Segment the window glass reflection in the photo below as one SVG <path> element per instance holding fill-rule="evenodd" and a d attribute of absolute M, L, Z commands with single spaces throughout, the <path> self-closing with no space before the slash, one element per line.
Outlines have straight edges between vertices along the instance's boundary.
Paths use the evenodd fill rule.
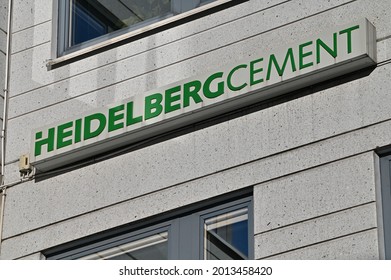
<path fill-rule="evenodd" d="M 128 243 L 109 248 L 81 258 L 85 260 L 95 260 L 99 259 L 112 260 L 164 260 L 168 259 L 168 233 L 166 232 L 161 233 L 144 238 Z"/>
<path fill-rule="evenodd" d="M 70 46 L 76 45 L 81 43 L 124 28 L 132 26 L 138 27 L 142 23 L 150 23 L 154 20 L 163 18 L 171 15 L 171 0 L 70 0 L 72 14 L 70 23 L 71 25 L 71 35 Z"/>
<path fill-rule="evenodd" d="M 248 208 L 242 209 L 230 212 L 207 219 L 204 226 L 204 258 L 213 260 L 222 259 L 226 260 L 235 259 L 248 259 Z"/>
<path fill-rule="evenodd" d="M 167 18 L 196 8 L 200 6 L 218 0 L 69 0 L 70 10 L 70 15 L 69 24 L 70 24 L 68 45 L 66 49 L 82 43 L 119 30 L 126 32 L 154 23 Z"/>

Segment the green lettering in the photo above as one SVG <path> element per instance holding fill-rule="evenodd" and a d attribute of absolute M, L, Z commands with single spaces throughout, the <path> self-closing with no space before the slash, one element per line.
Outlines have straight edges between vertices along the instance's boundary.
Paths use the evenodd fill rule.
<path fill-rule="evenodd" d="M 104 114 L 100 113 L 95 113 L 95 114 L 87 116 L 84 119 L 84 140 L 90 139 L 96 137 L 102 133 L 106 125 L 106 117 Z M 99 122 L 98 127 L 94 130 L 96 131 L 91 131 L 92 124 L 91 126 L 91 124 L 94 120 Z"/>
<path fill-rule="evenodd" d="M 283 76 L 288 60 L 289 58 L 291 62 L 291 67 L 293 72 L 297 71 L 296 70 L 295 62 L 294 59 L 293 52 L 292 48 L 289 48 L 285 57 L 285 59 L 282 68 L 280 68 L 278 63 L 274 54 L 271 54 L 269 60 L 267 75 L 266 80 L 270 80 L 272 68 L 273 63 L 275 67 L 279 75 L 279 76 Z"/>
<path fill-rule="evenodd" d="M 313 65 L 313 62 L 310 62 L 306 64 L 304 64 L 304 58 L 313 54 L 313 52 L 312 51 L 304 52 L 304 48 L 307 46 L 314 44 L 312 43 L 314 42 L 310 41 L 303 44 L 299 45 L 299 68 L 300 70 L 311 66 Z"/>
<path fill-rule="evenodd" d="M 217 86 L 217 90 L 215 91 L 211 91 L 210 86 L 211 88 L 211 84 L 215 79 L 220 78 L 223 76 L 223 72 L 219 72 L 210 76 L 205 82 L 203 88 L 203 92 L 205 97 L 212 99 L 224 94 L 224 82 L 219 82 Z"/>
<path fill-rule="evenodd" d="M 180 100 L 180 94 L 174 95 L 172 94 L 178 92 L 181 90 L 181 86 L 177 86 L 166 90 L 165 93 L 165 113 L 167 113 L 180 109 L 180 104 L 175 104 L 173 105 L 172 103 Z"/>
<path fill-rule="evenodd" d="M 233 75 L 236 71 L 240 69 L 247 68 L 247 66 L 246 64 L 242 64 L 233 68 L 228 75 L 227 80 L 227 85 L 230 90 L 234 91 L 238 91 L 242 89 L 247 86 L 247 83 L 243 83 L 242 85 L 236 86 L 232 85 L 232 80 L 231 80 Z"/>
<path fill-rule="evenodd" d="M 261 78 L 257 80 L 255 80 L 254 75 L 258 73 L 263 72 L 263 68 L 261 68 L 255 69 L 255 64 L 262 62 L 263 62 L 263 58 L 261 58 L 250 62 L 250 85 L 252 86 L 259 83 L 263 82 L 264 80 L 265 79 Z"/>
<path fill-rule="evenodd" d="M 124 127 L 124 123 L 123 122 L 117 123 L 116 122 L 123 119 L 124 117 L 124 113 L 116 114 L 118 112 L 123 111 L 125 106 L 124 105 L 120 105 L 109 109 L 108 118 L 108 131 L 110 132 L 115 130 L 120 129 Z"/>
<path fill-rule="evenodd" d="M 145 97 L 145 120 L 159 116 L 162 113 L 163 109 L 162 105 L 161 105 L 163 98 L 162 94 L 158 93 L 148 96 Z"/>
<path fill-rule="evenodd" d="M 143 121 L 142 116 L 134 117 L 133 116 L 134 110 L 134 106 L 133 101 L 129 102 L 128 102 L 126 106 L 127 108 L 127 112 L 126 125 L 129 126 Z"/>
<path fill-rule="evenodd" d="M 58 126 L 57 129 L 57 149 L 59 149 L 68 146 L 72 144 L 72 139 L 64 140 L 65 138 L 73 136 L 72 135 L 72 130 L 65 131 L 68 129 L 72 127 L 73 126 L 73 122 L 72 121 Z"/>
<path fill-rule="evenodd" d="M 346 33 L 347 35 L 347 47 L 348 53 L 351 53 L 352 51 L 352 43 L 351 32 L 354 30 L 359 29 L 359 25 L 357 25 L 352 27 L 351 27 L 347 29 L 340 31 L 339 34 L 341 35 Z"/>
<path fill-rule="evenodd" d="M 202 85 L 200 81 L 197 80 L 189 82 L 183 85 L 183 107 L 187 107 L 190 106 L 190 99 L 191 97 L 196 104 L 202 102 L 202 100 L 198 93 L 200 90 Z"/>
<path fill-rule="evenodd" d="M 43 139 L 42 140 L 43 134 L 42 132 L 37 132 L 35 136 L 35 149 L 34 147 L 35 153 L 34 151 L 35 156 L 37 156 L 41 155 L 42 151 L 42 147 L 43 145 L 47 145 L 47 152 L 50 152 L 54 150 L 54 142 L 55 130 L 54 128 L 50 128 L 48 131 L 48 137 Z"/>
<path fill-rule="evenodd" d="M 81 140 L 82 131 L 81 133 L 82 126 L 82 119 L 77 119 L 75 122 L 74 140 L 75 143 L 79 143 Z"/>
<path fill-rule="evenodd" d="M 334 58 L 336 58 L 338 49 L 337 48 L 337 33 L 334 33 L 333 36 L 333 50 L 320 39 L 317 39 L 316 42 L 317 64 L 321 63 L 320 62 L 320 47 L 321 47 L 325 50 Z"/>

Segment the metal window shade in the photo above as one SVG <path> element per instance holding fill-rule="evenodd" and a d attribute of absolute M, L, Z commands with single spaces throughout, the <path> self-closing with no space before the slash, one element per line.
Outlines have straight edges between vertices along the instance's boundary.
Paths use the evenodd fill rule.
<path fill-rule="evenodd" d="M 246 220 L 248 220 L 248 208 L 243 208 L 245 209 L 241 209 L 231 212 L 207 219 L 205 222 L 205 229 L 208 231 L 225 226 L 240 222 Z"/>

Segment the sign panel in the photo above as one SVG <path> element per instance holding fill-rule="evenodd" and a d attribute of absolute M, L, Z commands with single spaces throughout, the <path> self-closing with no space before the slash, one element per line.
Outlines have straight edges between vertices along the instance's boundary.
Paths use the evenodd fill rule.
<path fill-rule="evenodd" d="M 376 38 L 374 26 L 365 19 L 358 22 L 336 28 L 310 38 L 268 53 L 255 54 L 250 58 L 229 65 L 203 75 L 180 81 L 133 97 L 68 120 L 33 131 L 32 164 L 40 171 L 46 171 L 100 154 L 197 122 L 264 100 L 277 96 L 376 64 Z"/>

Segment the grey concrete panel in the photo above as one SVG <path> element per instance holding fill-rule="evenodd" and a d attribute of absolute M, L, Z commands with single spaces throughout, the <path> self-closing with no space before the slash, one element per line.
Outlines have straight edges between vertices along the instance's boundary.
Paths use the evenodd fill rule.
<path fill-rule="evenodd" d="M 228 144 L 222 144 L 229 147 L 230 155 L 224 162 L 234 159 L 237 165 L 256 159 L 260 159 L 263 163 L 254 169 L 261 168 L 263 171 L 259 174 L 254 174 L 252 165 L 247 171 L 242 172 L 252 176 L 256 176 L 261 181 L 248 181 L 248 184 L 252 184 L 277 177 L 304 169 L 341 158 L 348 157 L 365 151 L 369 151 L 378 146 L 383 146 L 391 144 L 391 133 L 390 129 L 391 125 L 389 121 L 328 139 L 291 150 L 283 154 L 272 155 L 278 152 L 278 148 L 268 156 L 264 158 L 262 155 L 264 150 L 271 146 L 267 143 L 269 138 L 266 132 L 259 128 L 265 127 L 269 131 L 271 127 L 266 126 L 269 120 L 265 115 L 255 119 L 251 117 L 253 115 L 249 115 L 230 121 L 229 125 L 224 126 L 224 130 L 228 128 L 229 138 L 225 137 L 221 138 L 220 141 L 230 140 Z M 206 134 L 213 138 L 212 133 L 207 132 L 202 136 L 196 136 L 197 132 L 190 138 L 185 136 L 173 139 L 172 141 L 177 141 L 188 144 L 182 149 L 186 152 L 182 154 L 177 153 L 174 162 L 180 162 L 184 155 L 186 160 L 195 154 L 194 150 L 196 142 L 195 137 L 199 140 L 207 141 Z M 201 162 L 193 161 L 193 167 L 202 168 L 199 172 L 205 172 L 210 174 L 223 168 L 211 161 L 209 165 L 202 161 L 201 156 L 197 156 Z M 16 160 L 15 162 L 6 166 L 7 181 L 11 182 L 19 180 L 18 164 Z M 186 179 L 191 180 L 198 177 L 194 168 L 192 176 Z M 204 150 L 205 154 L 213 153 L 213 149 L 218 147 L 210 146 L 211 150 Z M 146 152 L 139 154 L 142 159 L 148 156 Z M 131 159 L 127 159 L 128 155 L 124 155 L 125 159 L 123 162 L 132 162 Z M 178 180 L 170 181 L 170 185 L 178 183 Z M 304 133 L 303 138 L 309 137 L 310 133 Z M 303 105 L 307 97 L 299 100 Z M 303 106 L 303 114 L 299 114 L 301 117 L 307 110 Z M 215 130 L 219 127 L 215 126 L 209 130 Z M 101 170 L 106 170 L 104 162 Z M 201 148 L 203 142 L 198 142 Z M 289 106 L 289 111 L 294 111 Z M 182 174 L 182 169 L 177 171 Z M 214 135 L 218 135 L 217 130 Z M 296 135 L 293 130 L 292 135 Z M 166 154 L 163 149 L 162 154 Z M 108 160 L 106 164 L 111 164 Z M 158 164 L 155 168 L 162 165 Z M 155 170 L 154 174 L 159 171 Z"/>
<path fill-rule="evenodd" d="M 278 228 L 326 214 L 369 202 L 375 201 L 375 194 L 374 161 L 373 157 L 366 154 L 305 171 L 267 182 L 254 187 L 254 209 L 255 215 L 254 224 L 255 232 L 259 233 Z"/>
<path fill-rule="evenodd" d="M 333 240 L 298 250 L 275 256 L 267 259 L 284 260 L 356 260 L 378 260 L 379 258 L 378 242 L 377 237 L 377 229 L 373 229 L 368 231 Z"/>
<path fill-rule="evenodd" d="M 264 162 L 260 162 L 219 173 L 213 175 L 156 192 L 114 205 L 81 215 L 57 223 L 52 219 L 63 214 L 64 210 L 70 214 L 77 208 L 84 207 L 80 204 L 92 204 L 97 198 L 93 197 L 94 191 L 92 190 L 89 197 L 85 197 L 77 190 L 73 190 L 73 202 L 69 201 L 69 195 L 56 191 L 57 187 L 53 186 L 49 190 L 51 194 L 37 197 L 37 193 L 41 187 L 33 184 L 24 184 L 10 189 L 7 193 L 5 231 L 3 247 L 1 258 L 6 259 L 16 258 L 95 233 L 101 231 L 138 220 L 228 192 L 244 187 L 262 177 L 263 166 L 268 164 Z M 7 236 L 10 231 L 14 231 L 16 227 L 20 227 L 22 222 L 30 224 L 36 220 L 43 226 L 12 238 Z M 29 201 L 21 201 L 23 189 L 31 194 Z M 118 190 L 112 189 L 107 191 L 106 195 L 114 195 Z M 372 153 L 368 153 L 367 158 L 373 158 Z M 12 213 L 7 209 L 13 209 Z M 45 199 L 50 200 L 48 204 Z"/>
<path fill-rule="evenodd" d="M 51 83 L 54 78 L 49 74 L 45 76 L 34 74 L 34 81 L 40 88 L 22 95 L 14 96 L 15 92 L 15 87 L 11 85 L 13 98 L 9 101 L 15 109 L 11 114 L 10 118 L 36 110 L 40 109 L 44 106 L 67 106 L 67 102 L 76 102 L 80 101 L 90 108 L 95 108 L 121 100 L 131 96 L 145 92 L 179 80 L 184 79 L 203 72 L 208 65 L 208 61 L 227 61 L 227 55 L 233 51 L 225 51 L 221 50 L 216 53 L 211 53 L 195 58 L 183 61 L 177 64 L 173 64 L 163 65 L 161 69 L 154 66 L 154 54 L 148 55 L 142 55 L 97 69 L 56 83 Z M 43 68 L 46 62 L 44 54 L 50 47 L 48 43 L 37 48 L 28 51 L 35 54 L 34 57 L 37 61 L 34 64 Z M 26 61 L 30 56 L 24 52 L 17 55 L 22 57 L 14 57 L 14 62 L 17 61 Z M 101 65 L 100 56 L 96 56 L 96 64 Z M 45 82 L 50 84 L 44 87 Z M 212 67 L 217 67 L 214 63 Z"/>
<path fill-rule="evenodd" d="M 8 10 L 8 0 L 0 0 L 0 32 L 2 31 L 6 32 L 7 28 L 7 24 Z"/>
<path fill-rule="evenodd" d="M 263 135 L 267 135 L 267 131 L 261 129 L 264 125 L 263 120 L 271 120 L 265 115 L 267 110 L 231 121 L 228 125 L 216 126 L 211 128 L 202 134 L 202 138 L 197 135 L 197 139 L 207 139 L 208 133 L 211 138 L 218 137 L 223 145 L 227 139 L 220 131 L 229 131 L 230 139 L 237 139 L 236 142 L 230 141 L 229 145 L 231 153 L 226 159 L 216 156 L 216 161 L 212 160 L 206 163 L 202 161 L 202 156 L 198 156 L 198 160 L 193 162 L 192 166 L 188 165 L 180 166 L 172 169 L 178 171 L 178 176 L 171 176 L 164 181 L 170 185 L 178 183 L 182 180 L 190 180 L 202 175 L 206 172 L 214 172 L 220 170 L 226 166 L 237 164 L 265 155 L 265 147 Z M 150 158 L 150 154 L 158 154 L 161 159 L 157 161 L 152 172 L 163 178 L 166 170 L 169 170 L 172 166 L 168 164 L 167 169 L 160 169 L 159 166 L 163 166 L 163 162 L 187 162 L 188 160 L 182 158 L 183 154 L 176 154 L 177 156 L 166 158 L 164 151 L 165 147 L 163 143 L 162 146 L 156 146 L 151 153 L 144 152 L 137 153 L 136 157 L 130 156 L 126 156 L 123 160 L 111 167 L 110 168 L 111 161 L 107 162 L 107 166 L 103 163 L 100 168 L 106 172 L 110 172 L 110 170 L 118 170 L 118 166 L 124 165 L 136 173 L 140 174 L 140 177 L 148 177 L 148 175 L 143 176 L 142 173 L 152 169 L 146 168 L 139 168 L 141 158 Z M 364 137 L 358 136 L 352 137 L 349 142 L 353 147 L 346 146 L 342 141 L 338 144 L 330 147 L 334 153 L 346 154 L 342 149 L 351 149 L 356 147 L 360 147 L 365 144 L 366 149 L 370 149 L 377 146 L 385 145 L 390 143 L 390 136 L 383 132 L 390 130 L 386 128 L 381 132 L 376 130 Z M 203 150 L 206 155 L 212 153 L 216 145 L 210 145 L 206 151 L 203 142 L 195 141 L 197 133 L 193 137 L 185 136 L 182 138 L 174 139 L 169 149 L 176 150 L 175 145 L 176 141 L 182 142 L 184 151 L 188 153 L 196 150 L 195 144 L 198 144 L 198 152 Z M 304 157 L 298 153 L 293 155 L 288 153 L 289 156 L 306 159 L 309 164 L 318 160 L 316 155 L 321 154 L 324 156 L 326 150 L 319 148 L 317 151 L 311 151 L 315 154 L 309 154 Z M 289 111 L 294 111 L 294 103 L 303 105 L 302 112 L 307 112 L 308 107 L 305 103 L 316 95 L 299 99 L 289 103 Z M 264 168 L 265 175 L 269 178 L 275 174 L 273 162 L 269 162 L 273 167 Z M 153 185 L 152 189 L 156 189 L 164 187 L 164 183 L 156 185 L 152 178 L 146 178 L 148 185 Z M 279 152 L 278 143 L 270 142 L 269 146 L 272 152 Z M 281 107 L 273 107 L 268 115 L 272 116 L 282 108 L 287 105 L 282 104 Z M 95 207 L 109 203 L 115 202 L 115 199 L 110 201 L 98 200 Z M 72 179 L 73 173 L 69 176 L 65 176 L 64 181 L 73 183 Z M 287 158 L 277 162 L 285 161 L 292 162 L 292 158 Z M 87 171 L 88 176 L 94 176 L 95 172 Z M 128 162 L 134 162 L 135 168 L 129 166 Z M 300 129 L 291 128 L 291 131 L 304 131 Z M 247 131 L 243 128 L 247 126 L 253 129 Z M 126 191 L 130 191 L 124 184 L 122 188 Z M 97 188 L 103 188 L 103 184 L 98 184 Z M 248 140 L 240 142 L 241 137 Z M 287 140 L 291 134 L 287 132 Z M 225 165 L 216 164 L 217 161 Z M 54 179 L 50 184 L 57 182 Z M 310 135 L 310 133 L 302 133 L 305 135 Z M 138 184 L 136 179 L 132 181 Z M 129 193 L 130 197 L 135 194 Z M 84 190 L 87 196 L 88 191 Z M 247 137 L 245 133 L 250 133 Z M 130 179 L 124 179 L 125 182 Z"/>
<path fill-rule="evenodd" d="M 4 103 L 4 98 L 1 94 L 0 97 L 0 120 L 2 123 L 3 119 Z M 0 80 L 1 82 L 1 78 Z"/>
<path fill-rule="evenodd" d="M 154 192 L 149 195 L 142 197 L 103 209 L 95 211 L 86 215 L 75 217 L 72 220 L 68 220 L 35 230 L 4 241 L 0 259 L 11 259 L 23 256 L 32 252 L 37 252 L 50 247 L 75 239 L 92 234 L 98 229 L 108 229 L 114 227 L 119 224 L 125 224 L 134 221 L 172 209 L 189 204 L 221 194 L 227 191 L 227 188 L 215 188 L 208 184 L 198 184 L 196 189 L 192 183 L 188 184 L 184 184 L 179 188 Z M 46 212 L 51 212 L 55 215 L 60 210 L 54 205 L 52 205 L 53 209 L 46 209 Z M 29 187 L 27 183 L 23 187 Z M 230 190 L 236 190 L 236 186 Z M 13 198 L 9 198 L 13 202 Z M 46 217 L 41 216 L 41 219 Z"/>
<path fill-rule="evenodd" d="M 255 235 L 255 246 L 256 258 L 265 258 L 293 250 L 340 237 L 352 234 L 377 227 L 376 206 L 375 202 L 365 205 L 353 208 L 302 222 L 296 223 L 292 225 L 278 229 Z M 258 213 L 258 217 L 262 218 L 262 214 Z"/>
<path fill-rule="evenodd" d="M 17 32 L 45 22 L 51 20 L 52 16 L 52 5 L 53 1 L 43 0 L 13 0 L 13 19 L 12 32 Z"/>
<path fill-rule="evenodd" d="M 87 72 L 78 76 L 56 82 L 58 77 L 52 73 L 58 73 L 59 69 L 47 73 L 43 66 L 46 62 L 45 56 L 50 50 L 50 43 L 33 50 L 29 50 L 28 54 L 19 54 L 14 59 L 16 65 L 20 65 L 31 56 L 37 59 L 32 65 L 39 65 L 44 73 L 24 73 L 28 76 L 34 75 L 33 79 L 37 89 L 11 99 L 11 106 L 15 107 L 10 116 L 11 118 L 51 105 L 78 97 L 92 107 L 120 100 L 164 85 L 185 78 L 202 73 L 207 69 L 226 64 L 233 56 L 232 62 L 251 53 L 266 51 L 272 46 L 281 44 L 281 37 L 290 40 L 296 36 L 300 38 L 299 31 L 307 25 L 311 26 L 319 23 L 307 23 L 311 18 L 281 28 L 279 32 L 272 32 L 242 41 L 222 49 L 190 59 L 185 57 L 196 55 L 190 52 L 200 52 L 202 48 L 198 47 L 194 48 L 194 43 L 192 38 L 174 43 L 135 57 L 131 58 Z M 106 63 L 105 53 L 94 58 L 96 67 Z M 378 49 L 381 59 L 387 59 L 387 50 L 382 48 L 387 47 L 383 42 Z M 204 32 L 196 37 L 195 42 L 205 42 Z M 101 98 L 98 103 L 91 101 L 97 90 Z M 13 86 L 12 95 L 18 94 L 18 89 Z M 172 64 L 175 60 L 171 53 L 179 59 L 177 64 Z M 67 73 L 67 77 L 72 76 L 72 73 Z M 42 86 L 49 82 L 47 87 Z M 84 65 L 88 64 L 83 59 Z M 208 44 L 212 44 L 208 38 Z M 90 83 L 84 83 L 87 79 Z M 25 71 L 30 68 L 21 71 Z"/>
<path fill-rule="evenodd" d="M 7 37 L 6 32 L 0 29 L 0 52 L 1 54 L 5 54 L 6 52 L 6 43 Z"/>
<path fill-rule="evenodd" d="M 378 49 L 377 53 L 378 59 L 378 63 L 386 62 L 391 60 L 391 38 L 389 38 L 377 42 L 377 49 Z"/>
<path fill-rule="evenodd" d="M 6 56 L 4 53 L 0 52 L 0 96 L 3 97 L 4 95 L 4 90 L 3 92 L 4 87 L 5 83 L 4 85 L 5 78 Z"/>
<path fill-rule="evenodd" d="M 366 93 L 357 87 L 357 85 L 348 89 L 351 90 L 360 91 L 360 98 L 362 98 L 362 102 L 361 105 L 363 125 L 379 122 L 384 120 L 390 116 L 387 114 L 387 110 L 390 111 L 387 104 L 391 104 L 391 98 L 390 94 L 386 95 L 381 93 L 390 92 L 391 84 L 390 85 L 391 77 L 391 72 L 389 68 L 391 65 L 391 60 L 384 68 L 382 67 L 379 68 L 382 73 L 379 75 L 382 75 L 384 80 L 379 80 L 377 86 L 379 90 L 373 90 L 369 88 L 366 88 Z M 344 90 L 348 90 L 345 86 Z M 350 103 L 354 106 L 354 102 Z M 348 105 L 347 103 L 344 104 Z"/>
<path fill-rule="evenodd" d="M 14 53 L 22 51 L 46 43 L 50 43 L 52 34 L 52 23 L 53 22 L 49 21 L 21 31 L 13 34 L 12 39 L 12 46 L 11 50 L 13 54 Z"/>
<path fill-rule="evenodd" d="M 196 162 L 190 162 L 184 157 L 192 157 L 190 146 L 201 145 L 188 135 L 176 138 L 171 149 L 184 152 L 172 154 L 164 151 L 171 151 L 161 144 L 153 146 L 149 149 L 144 149 L 74 171 L 63 174 L 39 183 L 29 183 L 14 187 L 9 190 L 7 208 L 5 220 L 13 226 L 7 226 L 4 231 L 4 236 L 11 236 L 25 231 L 110 205 L 170 186 L 174 186 L 184 181 L 189 181 L 183 184 L 201 195 L 200 185 L 205 184 L 208 188 L 219 190 L 221 194 L 227 191 L 245 187 L 341 158 L 364 151 L 385 143 L 390 143 L 390 135 L 383 131 L 391 131 L 391 121 L 371 128 L 344 135 L 270 157 L 232 169 L 214 174 L 221 167 L 214 164 L 215 160 Z M 150 155 L 159 154 L 160 150 L 161 161 Z M 198 182 L 197 176 L 204 176 L 204 182 Z M 257 220 L 255 224 L 257 232 L 261 231 Z M 372 159 L 372 152 L 366 156 Z M 78 183 L 88 181 L 88 185 Z M 165 178 L 160 181 L 154 178 Z M 170 173 L 165 173 L 171 167 Z M 207 149 L 204 154 L 209 155 Z M 189 173 L 196 177 L 190 177 Z M 366 194 L 372 196 L 371 192 Z M 164 143 L 173 143 L 169 141 Z"/>
<path fill-rule="evenodd" d="M 132 155 L 128 155 L 81 170 L 62 175 L 44 182 L 24 184 L 11 189 L 10 207 L 6 221 L 11 225 L 7 234 L 15 234 L 90 211 L 165 188 L 228 168 L 303 145 L 388 118 L 388 100 L 385 93 L 389 91 L 389 67 L 378 69 L 369 77 L 340 87 L 284 104 L 216 126 L 193 135 L 174 139 Z M 374 134 L 359 131 L 328 141 L 321 141 L 338 154 L 326 155 L 328 150 L 317 144 L 295 150 L 283 155 L 274 156 L 253 164 L 242 166 L 240 170 L 231 170 L 227 173 L 219 173 L 202 183 L 207 187 L 199 189 L 200 181 L 194 181 L 186 191 L 183 185 L 179 186 L 183 191 L 181 196 L 174 196 L 176 185 L 164 199 L 194 196 L 194 201 L 267 180 L 332 160 L 364 149 L 369 150 L 380 144 L 389 143 L 390 136 L 382 130 L 369 128 Z M 113 100 L 121 99 L 133 93 L 127 93 L 127 87 L 139 89 L 134 82 L 117 85 L 65 103 L 55 108 L 50 108 L 11 121 L 9 152 L 12 156 L 8 160 L 15 160 L 21 153 L 29 150 L 30 140 L 29 130 L 39 121 L 39 126 L 68 116 L 70 107 L 77 113 L 106 104 Z M 169 80 L 174 81 L 201 69 L 206 63 L 200 60 L 215 61 L 224 64 L 223 56 L 232 57 L 244 56 L 251 50 L 256 50 L 256 42 L 263 43 L 256 37 L 250 47 L 243 52 L 243 45 L 238 44 L 194 59 L 194 65 L 190 67 L 173 65 L 170 71 L 158 71 L 138 82 L 145 88 L 158 86 Z M 37 103 L 29 108 L 25 104 L 34 104 L 33 100 L 43 103 L 50 96 L 45 89 L 45 94 L 37 98 L 24 99 L 27 95 L 14 104 L 13 108 L 23 108 L 20 113 L 41 108 Z M 284 32 L 273 33 L 274 43 L 289 30 L 298 35 L 301 27 L 309 32 L 314 32 L 309 20 L 286 28 Z M 44 57 L 51 45 L 47 44 L 31 51 L 39 67 L 44 67 Z M 129 220 L 124 211 L 122 216 L 106 225 L 96 224 L 86 232 L 93 233 L 106 227 L 125 223 Z M 30 74 L 37 83 L 45 86 L 48 81 L 55 81 L 63 74 L 66 78 L 66 70 L 59 70 L 54 78 L 46 80 L 39 72 Z M 71 81 L 71 97 L 85 91 L 83 81 L 89 79 Z M 97 71 L 91 77 L 96 81 L 92 89 L 107 85 L 100 79 L 107 74 L 105 68 Z M 149 212 L 135 215 L 134 219 L 164 210 L 170 210 L 171 205 L 158 205 Z M 106 56 L 102 55 L 93 60 L 97 68 L 105 63 Z M 64 88 L 52 85 L 54 96 L 62 95 Z M 128 78 L 112 72 L 109 83 L 118 79 Z M 132 72 L 133 68 L 127 69 L 129 63 L 113 69 Z M 30 56 L 21 54 L 18 63 L 29 60 Z M 89 182 L 87 187 L 78 185 L 79 181 Z M 81 69 L 72 68 L 68 73 L 77 73 Z M 343 138 L 353 147 L 338 141 Z M 368 101 L 376 110 L 366 106 Z M 24 213 L 19 217 L 13 217 L 17 213 Z M 92 219 L 95 214 L 85 215 Z M 78 232 L 68 238 L 79 236 Z M 74 193 L 80 195 L 75 200 Z M 14 177 L 18 172 L 11 172 Z M 53 102 L 59 99 L 48 99 Z M 319 159 L 319 154 L 325 157 Z"/>
<path fill-rule="evenodd" d="M 5 176 L 7 182 L 11 182 L 18 181 L 20 178 L 19 169 L 19 165 L 17 161 L 16 162 L 10 163 L 6 163 L 5 170 L 6 178 Z"/>
<path fill-rule="evenodd" d="M 111 51 L 109 57 L 106 54 L 100 55 L 98 59 L 94 58 L 87 59 L 87 62 L 84 60 L 69 67 L 62 67 L 59 69 L 49 72 L 45 69 L 41 70 L 39 74 L 48 78 L 46 82 L 42 82 L 44 78 L 31 80 L 31 84 L 33 88 L 39 87 L 40 85 L 48 83 L 54 80 L 67 78 L 71 75 L 75 75 L 74 70 L 76 70 L 76 75 L 87 70 L 86 66 L 92 67 L 93 69 L 101 67 L 101 66 L 117 60 L 123 58 L 136 55 L 141 52 L 144 52 L 149 49 L 154 49 L 156 45 L 164 45 L 172 41 L 176 41 L 175 36 L 179 36 L 174 33 L 169 33 L 174 36 L 173 38 L 163 32 L 163 34 L 159 34 L 154 36 L 150 36 L 142 40 L 126 45 L 125 49 L 126 55 L 124 56 L 117 53 L 121 53 L 121 48 L 116 48 L 115 50 Z M 47 61 L 50 57 L 50 47 L 48 47 L 46 51 L 42 54 L 43 61 Z M 18 89 L 17 82 L 12 93 L 17 94 L 25 90 L 29 90 L 26 87 L 22 90 Z M 207 28 L 214 27 L 214 24 L 206 27 L 198 23 L 198 28 L 203 27 L 205 29 L 201 29 L 197 32 L 203 31 Z M 165 38 L 163 43 L 155 42 L 160 40 L 160 37 Z M 266 4 L 261 4 L 260 7 L 264 9 Z M 195 25 L 197 24 L 192 22 L 187 25 Z M 163 58 L 171 57 L 165 54 Z M 175 61 L 172 56 L 169 61 Z M 137 66 L 134 70 L 144 69 L 142 67 L 137 69 Z M 41 63 L 41 59 L 39 62 L 34 62 L 34 64 Z M 14 65 L 18 65 L 17 59 Z M 222 19 L 229 20 L 226 18 L 222 17 Z M 236 16 L 230 16 L 234 19 Z M 182 48 L 187 52 L 186 48 Z M 131 65 L 135 65 L 134 61 Z M 186 27 L 190 30 L 192 28 Z M 156 61 L 154 66 L 156 68 Z M 194 30 L 190 33 L 193 34 Z M 197 41 L 192 41 L 193 43 Z M 41 55 L 37 56 L 41 57 Z"/>
<path fill-rule="evenodd" d="M 298 18 L 302 18 L 309 14 L 314 14 L 335 7 L 334 3 L 328 2 L 323 5 L 312 5 L 309 1 L 302 9 L 298 9 L 296 13 L 292 13 L 292 9 L 297 9 L 297 3 L 289 2 L 281 6 L 275 7 L 262 14 L 254 14 L 200 33 L 194 36 L 152 50 L 135 58 L 130 57 L 114 65 L 105 66 L 106 69 L 97 69 L 98 72 L 103 71 L 108 74 L 106 81 L 96 76 L 92 81 L 99 80 L 101 86 L 115 83 L 158 68 L 223 47 L 252 37 L 281 26 L 285 26 L 290 22 L 295 22 Z M 15 95 L 38 88 L 42 86 L 55 81 L 61 77 L 68 78 L 71 71 L 61 68 L 49 72 L 44 68 L 38 66 L 32 74 L 30 64 L 26 69 L 19 60 L 27 61 L 35 65 L 40 65 L 50 57 L 50 46 L 46 46 L 46 51 L 42 49 L 19 54 L 15 56 L 13 64 L 16 79 L 20 76 L 32 78 L 21 84 L 16 82 L 12 83 L 13 95 Z M 319 21 L 314 23 L 305 21 L 298 25 L 292 26 L 288 33 L 290 36 L 279 35 L 278 45 L 282 44 L 281 40 L 289 42 L 305 37 L 314 32 L 309 33 L 302 29 L 313 27 L 307 25 L 318 24 L 324 21 L 318 17 L 314 17 Z M 227 63 L 229 55 L 222 59 L 214 59 L 201 69 L 218 67 Z M 96 68 L 107 64 L 107 59 L 103 56 L 92 59 Z M 127 49 L 144 41 L 137 41 L 126 45 Z M 84 60 L 74 64 L 71 68 L 77 68 L 77 65 L 86 65 Z M 144 39 L 153 43 L 157 35 Z M 271 46 L 270 42 L 257 42 L 261 45 Z M 276 17 L 276 13 L 284 13 L 287 17 Z M 265 49 L 259 47 L 256 51 L 260 52 Z M 335 26 L 335 22 L 331 21 L 329 26 Z M 235 54 L 235 61 L 241 57 Z M 259 24 L 261 16 L 264 24 Z M 251 26 L 252 28 L 243 28 L 243 26 Z M 97 76 L 96 72 L 91 74 Z M 249 52 L 243 55 L 247 56 Z"/>

